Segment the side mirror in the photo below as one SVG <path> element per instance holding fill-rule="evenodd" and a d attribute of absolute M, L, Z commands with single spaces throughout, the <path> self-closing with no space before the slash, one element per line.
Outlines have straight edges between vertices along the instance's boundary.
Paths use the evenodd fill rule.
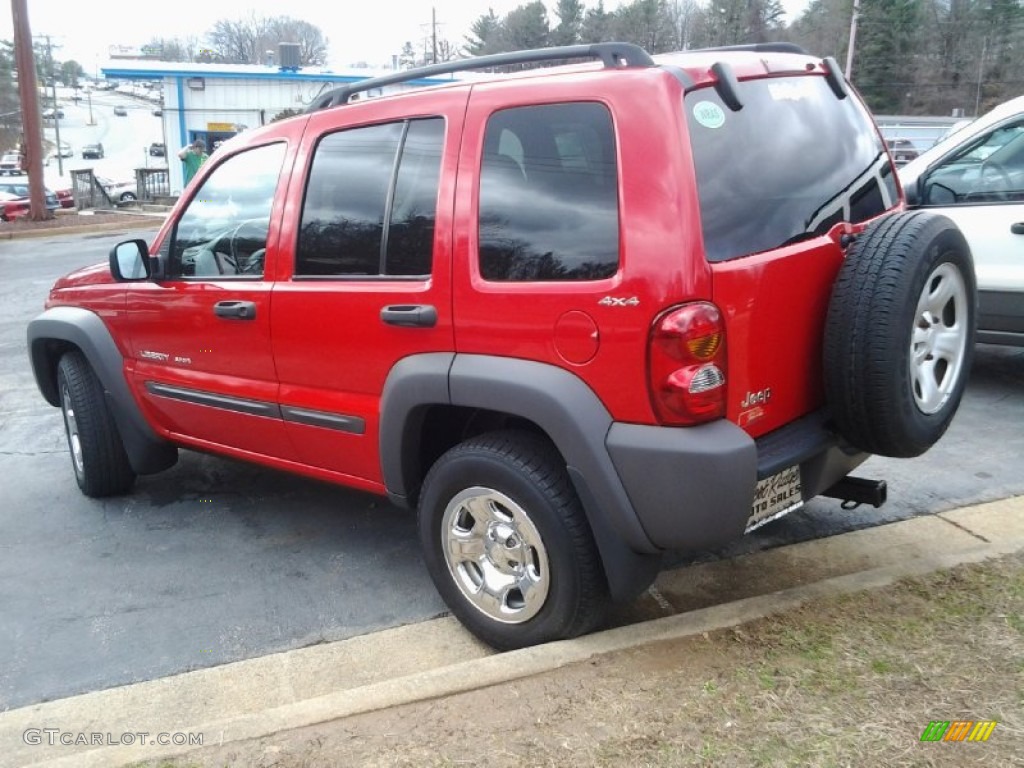
<path fill-rule="evenodd" d="M 906 202 L 908 207 L 915 207 L 921 205 L 923 201 L 923 192 L 924 190 L 923 177 L 919 176 L 911 183 L 903 187 Z"/>
<path fill-rule="evenodd" d="M 110 253 L 110 270 L 115 279 L 119 281 L 135 281 L 148 280 L 151 275 L 151 263 L 148 251 L 148 244 L 143 240 L 137 239 L 120 243 L 113 248 Z"/>
<path fill-rule="evenodd" d="M 924 194 L 922 196 L 922 204 L 934 206 L 950 206 L 957 204 L 957 195 L 955 191 L 949 187 L 934 181 L 926 180 L 923 183 Z"/>

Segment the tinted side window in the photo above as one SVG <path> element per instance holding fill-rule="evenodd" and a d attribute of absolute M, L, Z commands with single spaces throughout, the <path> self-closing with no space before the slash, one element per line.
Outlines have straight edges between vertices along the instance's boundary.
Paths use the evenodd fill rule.
<path fill-rule="evenodd" d="M 942 205 L 1017 202 L 1024 201 L 1024 122 L 1019 121 L 998 128 L 973 140 L 964 147 L 929 171 L 925 179 L 923 204 L 928 205 Z"/>
<path fill-rule="evenodd" d="M 209 175 L 183 212 L 176 226 L 170 249 L 170 275 L 180 277 L 257 277 L 263 274 L 265 248 L 271 211 L 285 153 L 285 144 L 278 143 L 245 151 L 226 160 Z"/>
<path fill-rule="evenodd" d="M 317 146 L 307 186 L 297 249 L 296 276 L 325 276 L 425 275 L 430 273 L 444 125 L 440 117 L 358 128 L 327 135 Z"/>
<path fill-rule="evenodd" d="M 611 114 L 601 103 L 574 103 L 517 108 L 499 111 L 488 120 L 480 179 L 479 258 L 482 277 L 496 281 L 560 281 L 601 279 L 615 275 L 619 262 L 619 233 L 616 158 Z"/>
<path fill-rule="evenodd" d="M 389 220 L 386 254 L 385 275 L 426 275 L 431 273 L 434 232 L 444 133 L 444 125 L 441 119 L 411 121 L 402 152 Z"/>

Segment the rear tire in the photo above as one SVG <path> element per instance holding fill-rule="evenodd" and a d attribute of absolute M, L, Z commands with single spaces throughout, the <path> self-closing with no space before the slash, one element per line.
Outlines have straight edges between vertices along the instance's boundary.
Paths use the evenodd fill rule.
<path fill-rule="evenodd" d="M 945 432 L 957 410 L 969 376 L 974 350 L 976 323 L 976 288 L 972 257 L 966 240 L 951 219 L 924 210 L 894 214 L 874 223 L 851 246 L 833 290 L 825 329 L 824 373 L 827 402 L 841 434 L 855 446 L 867 452 L 892 457 L 915 457 L 927 451 Z"/>
<path fill-rule="evenodd" d="M 598 627 L 608 603 L 607 584 L 589 526 L 559 453 L 543 438 L 526 432 L 508 431 L 480 435 L 451 449 L 434 464 L 424 481 L 419 508 L 419 529 L 427 566 L 435 585 L 454 615 L 477 637 L 498 650 L 508 650 L 581 635 Z"/>
<path fill-rule="evenodd" d="M 107 405 L 102 385 L 82 353 L 76 350 L 66 353 L 58 364 L 58 387 L 67 438 L 76 480 L 82 492 L 89 497 L 101 497 L 122 494 L 128 491 L 135 481 L 136 475 L 129 462 L 113 417 Z"/>

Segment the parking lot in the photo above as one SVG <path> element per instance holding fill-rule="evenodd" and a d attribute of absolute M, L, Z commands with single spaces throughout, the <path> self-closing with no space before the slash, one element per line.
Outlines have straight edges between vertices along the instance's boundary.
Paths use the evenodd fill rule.
<path fill-rule="evenodd" d="M 0 551 L 0 647 L 8 649 L 0 674 L 0 710 L 421 621 L 445 611 L 421 561 L 413 517 L 376 497 L 214 457 L 185 452 L 172 471 L 140 479 L 132 496 L 98 501 L 80 495 L 70 467 L 59 413 L 44 402 L 35 388 L 25 352 L 25 325 L 39 311 L 52 280 L 73 268 L 104 259 L 112 244 L 128 237 L 149 237 L 149 231 L 124 235 L 71 236 L 0 242 Z M 857 474 L 889 481 L 889 501 L 882 509 L 842 510 L 837 500 L 822 499 L 720 552 L 667 557 L 666 567 L 682 567 L 696 559 L 716 558 L 1023 493 L 1024 350 L 981 346 L 965 401 L 947 436 L 928 455 L 909 461 L 871 459 Z"/>

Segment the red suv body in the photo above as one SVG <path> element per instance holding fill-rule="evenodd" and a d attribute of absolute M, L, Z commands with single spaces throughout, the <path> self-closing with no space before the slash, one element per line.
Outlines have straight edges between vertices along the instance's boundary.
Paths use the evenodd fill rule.
<path fill-rule="evenodd" d="M 350 102 L 351 88 L 320 99 L 308 113 L 240 135 L 206 162 L 151 244 L 133 240 L 114 249 L 110 261 L 60 279 L 28 333 L 33 366 L 44 396 L 63 410 L 77 479 L 89 495 L 125 492 L 136 476 L 172 465 L 178 447 L 215 452 L 373 492 L 418 509 L 428 568 L 453 612 L 481 638 L 502 649 L 578 634 L 598 625 L 605 602 L 633 598 L 653 580 L 663 551 L 713 548 L 797 507 L 819 493 L 881 504 L 885 487 L 846 477 L 872 452 L 916 456 L 941 435 L 958 404 L 970 359 L 974 293 L 970 256 L 954 228 L 939 217 L 907 218 L 888 152 L 870 116 L 834 65 L 778 45 L 651 57 L 631 45 L 608 44 L 498 56 L 494 64 L 591 55 L 602 63 L 543 69 Z M 439 66 L 380 80 L 379 85 L 459 69 Z M 894 264 L 902 282 L 879 291 L 876 276 Z M 872 324 L 891 309 L 890 331 Z M 924 350 L 926 332 L 945 339 Z"/>

